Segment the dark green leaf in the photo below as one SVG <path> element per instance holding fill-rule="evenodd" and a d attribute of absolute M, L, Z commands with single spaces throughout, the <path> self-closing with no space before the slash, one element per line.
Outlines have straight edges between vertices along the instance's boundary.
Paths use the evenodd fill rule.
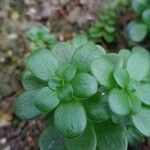
<path fill-rule="evenodd" d="M 73 79 L 71 83 L 73 90 L 75 96 L 81 98 L 87 98 L 93 95 L 97 92 L 98 86 L 96 79 L 92 76 L 86 73 L 80 73 L 76 75 L 74 79 Z"/>
<path fill-rule="evenodd" d="M 31 73 L 30 72 L 26 72 L 23 76 L 22 79 L 22 83 L 25 90 L 36 90 L 41 88 L 47 85 L 47 82 L 44 81 L 38 78 Z"/>
<path fill-rule="evenodd" d="M 34 104 L 35 96 L 36 95 L 38 91 L 37 90 L 33 90 L 31 91 L 27 91 L 25 92 L 17 98 L 14 104 L 13 109 L 15 113 L 17 116 L 18 117 L 21 119 L 27 120 L 28 119 L 32 119 L 38 117 L 41 113 L 35 106 Z"/>
<path fill-rule="evenodd" d="M 96 125 L 97 141 L 98 139 L 97 148 L 99 150 L 127 150 L 128 143 L 127 142 L 127 138 L 125 132 L 123 128 L 117 124 L 114 123 L 110 121 L 105 121 L 107 122 L 103 122 Z"/>
<path fill-rule="evenodd" d="M 60 134 L 65 137 L 71 139 L 77 137 L 83 133 L 86 127 L 87 121 L 86 114 L 84 109 L 80 103 L 75 100 L 72 100 L 72 101 L 65 103 L 61 103 L 63 104 L 59 105 L 55 112 L 54 117 L 54 119 L 55 125 Z"/>
<path fill-rule="evenodd" d="M 145 22 L 146 23 L 150 25 L 150 9 L 146 9 L 143 13 L 142 15 L 143 19 Z"/>
<path fill-rule="evenodd" d="M 130 112 L 130 107 L 128 97 L 128 95 L 122 91 L 118 89 L 113 89 L 110 93 L 109 97 L 109 101 L 110 109 L 115 113 L 119 115 L 120 115 L 124 116 L 129 114 Z"/>
<path fill-rule="evenodd" d="M 91 126 L 93 125 L 88 124 L 84 132 L 80 137 L 70 140 L 66 140 L 66 144 L 65 144 L 68 149 L 69 150 L 95 150 L 96 148 L 97 141 L 95 132 L 93 127 Z"/>
<path fill-rule="evenodd" d="M 26 63 L 27 67 L 29 68 L 31 72 L 39 78 L 43 80 L 44 80 L 48 81 L 53 75 L 54 77 L 54 74 L 57 68 L 58 68 L 58 64 L 57 60 L 53 54 L 47 49 L 39 49 L 35 51 L 27 58 Z"/>
<path fill-rule="evenodd" d="M 101 56 L 101 54 L 97 47 L 93 44 L 86 44 L 82 46 L 77 49 L 74 54 L 72 60 L 72 62 L 76 67 L 79 71 L 88 72 L 90 71 L 90 66 L 93 60 Z"/>
<path fill-rule="evenodd" d="M 58 98 L 57 93 L 51 90 L 50 89 L 49 87 L 45 87 L 41 89 L 40 89 L 35 98 L 35 102 L 34 100 L 35 105 L 40 111 L 45 112 L 49 112 L 51 111 L 58 105 L 59 101 L 59 96 Z"/>

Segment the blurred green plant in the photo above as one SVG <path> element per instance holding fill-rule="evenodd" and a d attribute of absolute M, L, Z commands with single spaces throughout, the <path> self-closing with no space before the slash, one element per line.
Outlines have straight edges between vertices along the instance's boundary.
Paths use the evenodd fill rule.
<path fill-rule="evenodd" d="M 115 41 L 117 37 L 118 32 L 117 29 L 116 24 L 118 17 L 120 13 L 120 12 L 124 12 L 126 10 L 129 3 L 129 1 L 127 0 L 115 0 L 115 1 L 111 3 L 106 5 L 102 10 L 101 16 L 99 20 L 88 29 L 87 34 L 90 40 L 94 41 L 95 42 L 99 42 L 103 40 L 104 40 L 108 43 L 111 43 Z"/>
<path fill-rule="evenodd" d="M 143 136 L 140 135 L 150 136 L 150 99 L 150 55 L 146 50 L 140 47 L 135 47 L 130 51 L 126 49 L 122 49 L 119 53 L 108 53 L 107 55 L 102 47 L 87 41 L 86 37 L 82 35 L 79 35 L 70 42 L 66 43 L 58 43 L 50 50 L 43 48 L 36 50 L 27 58 L 26 63 L 29 72 L 25 73 L 22 80 L 25 92 L 17 98 L 14 104 L 14 113 L 21 119 L 27 120 L 35 118 L 45 114 L 47 119 L 45 129 L 40 137 L 39 144 L 41 150 L 46 150 L 50 149 L 55 150 L 108 150 L 127 150 L 128 144 L 127 136 L 130 143 L 141 140 Z M 138 137 L 134 135 L 139 135 Z"/>
<path fill-rule="evenodd" d="M 31 40 L 33 49 L 35 49 L 43 47 L 50 48 L 56 43 L 56 39 L 54 35 L 51 33 L 49 28 L 45 26 L 33 26 L 29 28 L 26 32 L 27 37 Z"/>
<path fill-rule="evenodd" d="M 149 37 L 150 31 L 150 0 L 132 0 L 132 8 L 137 15 L 137 19 L 135 20 L 130 22 L 127 27 L 127 31 L 129 35 L 130 40 L 132 40 L 134 42 L 142 42 L 148 35 Z"/>

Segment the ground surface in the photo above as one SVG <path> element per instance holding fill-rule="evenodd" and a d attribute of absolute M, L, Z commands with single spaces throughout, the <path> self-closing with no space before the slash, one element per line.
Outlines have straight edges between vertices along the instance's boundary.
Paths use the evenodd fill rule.
<path fill-rule="evenodd" d="M 52 30 L 59 40 L 66 40 L 71 38 L 74 34 L 87 28 L 98 16 L 100 7 L 102 7 L 102 4 L 111 1 L 109 0 L 56 0 L 0 0 L 0 150 L 38 150 L 38 138 L 43 128 L 44 125 L 42 117 L 41 119 L 25 122 L 18 120 L 12 111 L 12 105 L 15 98 L 22 90 L 21 82 L 21 78 L 22 74 L 25 69 L 24 60 L 30 51 L 30 43 L 25 36 L 24 31 L 29 27 L 33 25 L 44 24 L 48 26 L 51 26 Z M 144 143 L 139 150 L 150 150 Z M 122 47 L 125 45 L 113 45 L 112 48 Z M 106 46 L 105 42 L 103 46 Z M 120 22 L 122 23 L 122 19 Z"/>

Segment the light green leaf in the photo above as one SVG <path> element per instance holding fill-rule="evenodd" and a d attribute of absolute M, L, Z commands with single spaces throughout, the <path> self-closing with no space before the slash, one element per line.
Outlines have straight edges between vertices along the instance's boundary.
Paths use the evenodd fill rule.
<path fill-rule="evenodd" d="M 35 105 L 40 111 L 45 112 L 49 112 L 53 110 L 58 104 L 59 102 L 59 96 L 58 98 L 57 93 L 51 90 L 50 89 L 49 87 L 45 87 L 40 90 L 39 91 L 36 96 L 35 99 L 34 104 L 35 102 Z"/>
<path fill-rule="evenodd" d="M 115 113 L 119 115 L 120 115 L 124 116 L 129 114 L 130 112 L 130 107 L 128 97 L 124 92 L 118 89 L 114 89 L 110 92 L 109 99 L 109 105 L 111 110 Z"/>
<path fill-rule="evenodd" d="M 129 33 L 129 37 L 132 41 L 137 42 L 141 42 L 146 36 L 148 32 L 148 30 L 146 24 L 141 23 L 138 23 L 134 24 L 131 28 L 130 26 Z"/>
<path fill-rule="evenodd" d="M 64 142 L 62 138 L 58 133 L 55 128 L 53 124 L 50 125 L 45 129 L 41 135 L 39 140 L 39 144 L 40 150 L 66 150 L 64 144 Z"/>
<path fill-rule="evenodd" d="M 104 122 L 97 124 L 96 125 L 97 141 L 98 139 L 97 149 L 100 150 L 127 150 L 128 145 L 127 140 L 127 138 L 125 132 L 123 128 L 117 124 L 114 123 L 110 121 L 105 121 L 107 122 Z"/>
<path fill-rule="evenodd" d="M 122 68 L 116 68 L 113 73 L 113 75 L 116 81 L 120 87 L 125 88 L 126 88 L 130 81 L 130 78 L 128 73 L 126 69 Z"/>
<path fill-rule="evenodd" d="M 62 87 L 63 83 L 63 81 L 61 79 L 57 78 L 51 78 L 48 83 L 48 85 L 51 90 L 56 91 Z"/>
<path fill-rule="evenodd" d="M 109 112 L 108 108 L 107 101 L 108 96 L 107 95 L 103 95 L 103 96 L 97 93 L 98 94 L 96 94 L 87 100 L 83 101 L 82 100 L 82 104 L 83 104 L 87 114 L 88 118 L 92 120 L 93 121 L 105 121 L 109 119 Z"/>
<path fill-rule="evenodd" d="M 135 94 L 144 104 L 150 105 L 150 84 L 142 84 L 136 89 Z"/>
<path fill-rule="evenodd" d="M 93 125 L 88 124 L 84 132 L 80 137 L 70 140 L 66 140 L 65 144 L 68 150 L 94 150 L 96 149 L 97 141 L 95 132 L 93 127 L 91 126 Z"/>
<path fill-rule="evenodd" d="M 72 100 L 73 96 L 73 89 L 71 85 L 67 85 L 58 91 L 58 95 L 62 102 L 63 100 L 64 102 Z"/>
<path fill-rule="evenodd" d="M 86 44 L 82 46 L 77 49 L 74 54 L 72 60 L 72 62 L 76 67 L 79 71 L 88 72 L 90 71 L 90 66 L 93 60 L 101 56 L 101 54 L 97 47 L 93 44 Z"/>
<path fill-rule="evenodd" d="M 93 62 L 91 65 L 91 69 L 93 74 L 98 81 L 98 82 L 104 86 L 109 88 L 113 88 L 115 84 L 115 79 L 114 81 L 113 74 L 114 68 L 113 64 L 112 64 L 105 59 L 103 58 L 99 58 L 94 61 Z"/>
<path fill-rule="evenodd" d="M 43 80 L 44 80 L 48 81 L 53 75 L 54 77 L 54 74 L 57 68 L 58 68 L 58 64 L 57 60 L 53 54 L 47 49 L 39 49 L 35 51 L 27 58 L 26 63 L 27 66 L 32 73 L 39 78 Z"/>
<path fill-rule="evenodd" d="M 140 49 L 141 50 L 134 50 L 129 59 L 128 58 L 127 66 L 127 70 L 131 78 L 135 79 L 139 81 L 143 79 L 148 73 L 149 71 L 150 65 L 149 61 L 150 63 L 149 55 L 146 54 L 148 53 L 144 50 Z"/>
<path fill-rule="evenodd" d="M 73 54 L 75 50 L 73 46 L 69 43 L 59 43 L 55 45 L 54 46 L 52 50 L 52 52 L 55 56 L 59 62 L 59 64 L 69 63 L 71 60 Z"/>
<path fill-rule="evenodd" d="M 132 119 L 135 126 L 140 132 L 146 136 L 150 136 L 150 110 L 148 108 L 144 108 L 144 106 L 141 111 L 140 112 L 140 113 L 133 115 L 132 114 Z"/>
<path fill-rule="evenodd" d="M 150 24 L 150 6 L 148 10 L 147 8 L 142 14 L 142 17 L 146 24 L 147 23 L 149 26 Z"/>
<path fill-rule="evenodd" d="M 105 49 L 101 46 L 100 45 L 96 45 L 96 46 L 100 52 L 102 54 L 100 55 L 106 54 L 106 53 Z"/>
<path fill-rule="evenodd" d="M 75 100 L 72 100 L 72 101 L 60 104 L 56 110 L 54 114 L 54 119 L 55 125 L 60 134 L 64 137 L 67 138 L 71 139 L 79 136 L 83 133 L 86 127 L 87 121 L 86 114 L 84 109 L 80 103 Z"/>
<path fill-rule="evenodd" d="M 86 98 L 90 97 L 96 93 L 98 88 L 98 85 L 96 79 L 92 76 L 86 73 L 80 73 L 76 75 L 74 79 L 73 79 L 71 83 L 73 90 L 75 96 L 81 98 Z"/>
<path fill-rule="evenodd" d="M 14 111 L 18 118 L 25 120 L 32 119 L 38 117 L 41 113 L 35 106 L 34 104 L 35 96 L 38 91 L 37 90 L 33 90 L 31 91 L 27 91 L 25 92 L 16 99 L 13 107 L 13 111 Z"/>
<path fill-rule="evenodd" d="M 26 72 L 23 76 L 22 79 L 22 83 L 25 90 L 37 90 L 47 85 L 47 82 L 44 81 L 40 79 L 35 76 L 30 72 Z"/>
<path fill-rule="evenodd" d="M 72 39 L 72 44 L 74 47 L 76 49 L 81 46 L 87 43 L 88 41 L 87 37 L 85 36 L 87 35 L 81 34 L 77 35 Z"/>

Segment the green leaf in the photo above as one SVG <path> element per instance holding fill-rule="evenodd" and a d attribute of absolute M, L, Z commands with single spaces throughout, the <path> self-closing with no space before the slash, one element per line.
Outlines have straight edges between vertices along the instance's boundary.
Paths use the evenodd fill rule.
<path fill-rule="evenodd" d="M 62 102 L 63 100 L 64 102 L 72 100 L 73 96 L 73 89 L 71 85 L 67 85 L 58 91 L 58 95 Z"/>
<path fill-rule="evenodd" d="M 57 93 L 51 90 L 50 89 L 49 87 L 45 87 L 40 90 L 39 91 L 36 96 L 35 99 L 34 104 L 35 102 L 35 105 L 40 111 L 45 112 L 49 112 L 53 110 L 58 104 L 59 102 L 59 96 L 58 98 Z"/>
<path fill-rule="evenodd" d="M 97 141 L 98 139 L 97 149 L 100 150 L 127 150 L 128 143 L 127 142 L 127 138 L 125 132 L 123 128 L 117 124 L 114 123 L 110 121 L 105 121 L 107 122 L 103 122 L 96 125 Z"/>
<path fill-rule="evenodd" d="M 74 47 L 76 49 L 81 46 L 87 43 L 88 41 L 87 37 L 83 34 L 79 34 L 81 35 L 77 35 L 73 38 L 72 43 L 72 44 Z"/>
<path fill-rule="evenodd" d="M 101 54 L 101 55 L 106 54 L 106 53 L 105 49 L 101 46 L 100 45 L 96 45 L 96 46 Z"/>
<path fill-rule="evenodd" d="M 55 125 L 60 134 L 64 137 L 67 138 L 71 139 L 77 137 L 83 133 L 86 127 L 87 121 L 86 114 L 84 109 L 80 103 L 75 100 L 72 100 L 72 101 L 60 104 L 56 110 L 54 114 L 54 119 Z"/>
<path fill-rule="evenodd" d="M 148 54 L 145 50 L 139 49 L 141 50 L 134 50 L 131 55 L 129 59 L 128 58 L 127 66 L 127 70 L 131 78 L 135 79 L 139 81 L 141 80 L 148 74 L 150 66 L 149 57 L 150 56 L 146 54 Z"/>
<path fill-rule="evenodd" d="M 143 40 L 146 36 L 148 32 L 148 30 L 146 24 L 141 23 L 138 23 L 134 24 L 131 28 L 130 26 L 129 33 L 129 37 L 132 41 L 136 42 L 140 42 L 143 41 Z"/>
<path fill-rule="evenodd" d="M 83 104 L 87 114 L 88 118 L 93 121 L 105 121 L 109 119 L 109 112 L 107 104 L 107 95 L 103 95 L 103 96 L 97 93 L 98 94 L 96 94 L 87 100 L 83 101 L 82 100 L 82 104 Z"/>
<path fill-rule="evenodd" d="M 91 67 L 92 72 L 95 77 L 98 81 L 98 82 L 104 86 L 109 88 L 113 88 L 115 84 L 115 79 L 114 81 L 113 74 L 114 68 L 113 64 L 112 64 L 105 59 L 103 58 L 100 58 L 96 59 L 96 60 L 92 62 Z"/>
<path fill-rule="evenodd" d="M 52 52 L 55 56 L 59 62 L 59 64 L 69 63 L 71 60 L 73 54 L 75 50 L 73 46 L 69 43 L 59 43 L 55 45 L 54 46 L 52 50 Z"/>
<path fill-rule="evenodd" d="M 123 59 L 123 67 L 126 67 L 127 63 L 128 60 L 131 54 L 131 52 L 127 49 L 122 49 L 119 51 L 119 55 L 121 55 Z"/>
<path fill-rule="evenodd" d="M 109 105 L 111 110 L 115 113 L 119 115 L 120 115 L 124 116 L 129 114 L 130 112 L 130 107 L 128 98 L 127 94 L 122 91 L 118 89 L 114 89 L 110 92 L 109 99 Z"/>
<path fill-rule="evenodd" d="M 48 84 L 44 81 L 40 79 L 35 76 L 30 72 L 26 72 L 23 76 L 22 79 L 22 83 L 25 90 L 37 90 L 47 85 Z"/>
<path fill-rule="evenodd" d="M 73 79 L 71 83 L 73 90 L 75 96 L 81 98 L 87 98 L 93 95 L 97 92 L 98 86 L 96 79 L 92 76 L 86 73 L 80 73 L 76 75 L 74 79 Z"/>
<path fill-rule="evenodd" d="M 44 80 L 48 81 L 53 75 L 54 77 L 54 74 L 57 68 L 58 68 L 58 64 L 57 60 L 53 54 L 47 49 L 39 49 L 35 51 L 27 58 L 26 63 L 27 66 L 32 73 L 39 78 L 43 80 Z"/>
<path fill-rule="evenodd" d="M 133 113 L 137 113 L 141 111 L 141 101 L 140 100 L 135 94 L 131 93 L 129 95 L 129 101 L 131 110 Z"/>
<path fill-rule="evenodd" d="M 50 125 L 45 129 L 41 135 L 39 140 L 39 144 L 40 150 L 65 150 L 64 142 L 62 138 L 58 133 L 55 128 L 53 124 Z"/>
<path fill-rule="evenodd" d="M 101 54 L 97 47 L 93 44 L 86 44 L 82 46 L 77 49 L 74 54 L 72 60 L 72 62 L 76 67 L 79 71 L 88 72 L 90 71 L 90 66 L 93 60 L 101 56 Z"/>
<path fill-rule="evenodd" d="M 38 117 L 41 113 L 35 106 L 34 104 L 35 96 L 38 91 L 37 90 L 33 90 L 31 91 L 27 91 L 25 92 L 16 99 L 14 104 L 13 106 L 13 110 L 17 116 L 19 118 L 25 120 L 32 119 Z"/>
<path fill-rule="evenodd" d="M 135 95 L 145 104 L 150 105 L 150 84 L 141 84 L 136 90 Z"/>
<path fill-rule="evenodd" d="M 122 68 L 116 68 L 113 73 L 113 75 L 116 81 L 120 87 L 125 88 L 126 88 L 130 81 L 130 78 L 128 73 L 126 69 Z"/>
<path fill-rule="evenodd" d="M 146 136 L 150 136 L 150 110 L 148 108 L 144 108 L 144 106 L 141 111 L 140 112 L 140 113 L 133 115 L 132 114 L 132 119 L 135 126 L 140 132 Z"/>
<path fill-rule="evenodd" d="M 148 9 L 147 9 L 142 13 L 142 17 L 145 22 L 146 23 L 150 25 L 150 8 Z"/>
<path fill-rule="evenodd" d="M 57 78 L 51 78 L 48 83 L 48 85 L 51 90 L 56 91 L 62 87 L 63 83 L 63 81 L 61 79 Z"/>
<path fill-rule="evenodd" d="M 70 140 L 66 140 L 65 144 L 67 148 L 67 149 L 72 150 L 95 150 L 96 148 L 97 141 L 95 132 L 93 127 L 91 126 L 93 125 L 88 124 L 84 132 L 80 137 Z"/>

